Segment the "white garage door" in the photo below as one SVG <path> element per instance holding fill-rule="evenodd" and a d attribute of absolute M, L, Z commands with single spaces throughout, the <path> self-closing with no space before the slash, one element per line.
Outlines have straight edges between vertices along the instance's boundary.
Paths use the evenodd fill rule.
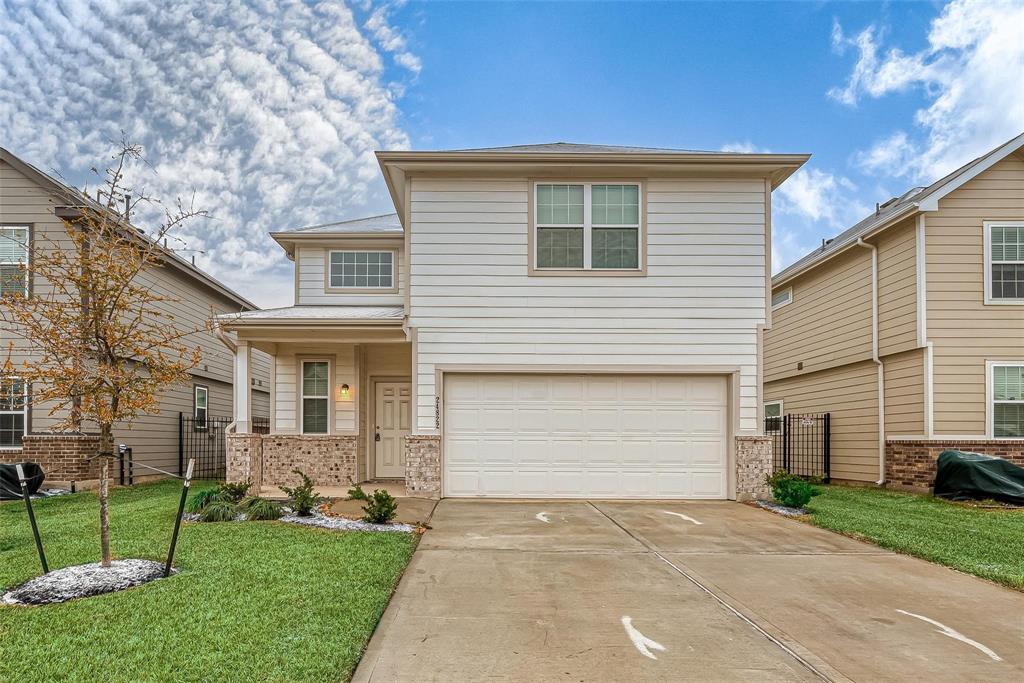
<path fill-rule="evenodd" d="M 444 496 L 463 497 L 723 498 L 727 495 L 726 465 L 727 395 L 725 378 L 706 376 L 572 375 L 473 375 L 445 376 Z"/>

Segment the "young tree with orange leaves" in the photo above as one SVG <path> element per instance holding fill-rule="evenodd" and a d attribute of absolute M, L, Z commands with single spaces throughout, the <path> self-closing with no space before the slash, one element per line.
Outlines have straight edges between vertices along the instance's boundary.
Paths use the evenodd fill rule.
<path fill-rule="evenodd" d="M 69 191 L 65 205 L 54 210 L 65 226 L 68 242 L 35 239 L 25 246 L 30 256 L 21 273 L 30 287 L 8 287 L 0 306 L 0 318 L 8 335 L 22 338 L 27 348 L 27 360 L 13 363 L 13 341 L 4 363 L 3 375 L 17 374 L 30 387 L 33 406 L 46 406 L 59 421 L 55 429 L 80 433 L 84 428 L 98 429 L 100 466 L 99 491 L 102 567 L 110 566 L 108 497 L 111 460 L 114 456 L 113 430 L 116 423 L 129 423 L 144 414 L 157 412 L 161 391 L 173 384 L 190 380 L 189 372 L 201 361 L 199 348 L 188 344 L 185 338 L 204 329 L 184 325 L 161 303 L 175 301 L 152 290 L 140 277 L 150 269 L 161 268 L 169 255 L 162 243 L 187 220 L 207 215 L 179 201 L 171 208 L 163 208 L 163 222 L 147 234 L 130 225 L 127 218 L 143 205 L 158 206 L 157 200 L 128 188 L 125 173 L 129 166 L 142 162 L 142 148 L 125 140 L 101 177 L 103 185 L 94 200 L 83 192 Z"/>

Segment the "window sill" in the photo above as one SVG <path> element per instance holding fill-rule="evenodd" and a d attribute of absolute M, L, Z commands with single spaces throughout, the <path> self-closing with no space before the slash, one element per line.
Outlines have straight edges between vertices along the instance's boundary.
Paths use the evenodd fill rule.
<path fill-rule="evenodd" d="M 1003 306 L 1024 306 L 1024 299 L 992 299 L 987 297 L 984 301 L 984 305 Z"/>
<path fill-rule="evenodd" d="M 578 277 L 582 276 L 589 277 L 638 277 L 647 275 L 646 268 L 638 269 L 550 269 L 529 267 L 528 276 L 553 276 L 558 277 L 573 276 Z"/>

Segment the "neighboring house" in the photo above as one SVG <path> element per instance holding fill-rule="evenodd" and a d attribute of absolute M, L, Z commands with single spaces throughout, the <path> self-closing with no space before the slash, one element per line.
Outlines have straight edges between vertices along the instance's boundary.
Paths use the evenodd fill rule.
<path fill-rule="evenodd" d="M 237 402 L 237 434 L 229 438 L 229 477 L 278 485 L 300 466 L 321 486 L 345 486 L 351 480 L 403 480 L 412 495 L 479 497 L 734 498 L 761 492 L 771 447 L 760 431 L 759 331 L 769 321 L 770 205 L 771 191 L 806 161 L 806 155 L 740 154 L 559 144 L 438 152 L 379 152 L 378 157 L 397 214 L 271 233 L 295 263 L 295 306 L 221 317 L 223 328 L 237 334 L 236 377 L 248 377 L 252 348 L 271 354 L 273 365 L 271 434 L 246 435 L 249 407 Z"/>
<path fill-rule="evenodd" d="M 223 438 L 223 430 L 203 429 L 202 420 L 233 415 L 232 356 L 211 332 L 201 332 L 184 340 L 202 348 L 202 359 L 189 384 L 169 388 L 160 399 L 160 414 L 142 416 L 131 425 L 119 425 L 115 431 L 115 441 L 132 447 L 134 461 L 176 472 L 179 462 L 179 413 L 199 417 L 198 436 L 190 435 L 189 444 L 212 454 L 218 445 L 200 442 Z M 48 285 L 44 282 L 28 282 L 20 267 L 30 256 L 29 248 L 42 249 L 51 244 L 70 244 L 60 215 L 74 209 L 66 206 L 76 191 L 0 147 L 0 295 L 14 289 L 26 292 L 43 292 Z M 96 461 L 87 461 L 80 449 L 90 449 L 90 442 L 69 436 L 55 437 L 50 433 L 62 415 L 51 416 L 46 406 L 35 406 L 30 402 L 31 388 L 16 377 L 0 377 L 0 462 L 39 461 L 50 481 L 90 481 L 97 477 Z M 251 303 L 168 249 L 160 251 L 164 266 L 141 275 L 163 295 L 175 299 L 173 313 L 185 326 L 199 327 L 214 314 L 256 309 Z M 252 378 L 251 400 L 256 415 L 269 415 L 269 359 L 260 355 Z M 0 327 L 2 359 L 6 359 L 10 341 L 15 345 L 12 359 L 16 368 L 28 353 L 25 341 L 17 336 L 16 330 Z M 142 476 L 152 473 L 140 467 L 135 473 Z"/>
<path fill-rule="evenodd" d="M 773 277 L 773 325 L 765 335 L 764 368 L 766 412 L 769 416 L 830 411 L 832 430 L 832 475 L 835 479 L 926 488 L 932 483 L 936 454 L 949 447 L 1003 456 L 1024 465 L 1024 138 L 1023 134 L 925 188 L 916 188 L 879 206 L 873 214 Z"/>

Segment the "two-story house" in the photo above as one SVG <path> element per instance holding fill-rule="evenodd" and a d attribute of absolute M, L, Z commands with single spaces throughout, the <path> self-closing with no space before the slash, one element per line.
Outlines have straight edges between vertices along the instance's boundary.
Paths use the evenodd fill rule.
<path fill-rule="evenodd" d="M 170 387 L 159 397 L 159 412 L 144 415 L 130 424 L 115 425 L 115 442 L 131 446 L 135 463 L 177 472 L 180 457 L 203 452 L 206 476 L 216 469 L 211 458 L 224 457 L 223 430 L 215 427 L 214 417 L 229 418 L 233 411 L 233 358 L 211 331 L 203 331 L 184 338 L 186 344 L 200 348 L 203 360 L 191 372 L 191 382 Z M 52 286 L 24 270 L 34 252 L 48 248 L 71 248 L 64 221 L 84 202 L 79 192 L 0 147 L 0 308 L 5 294 L 12 292 L 41 296 L 50 294 Z M 97 436 L 54 432 L 64 413 L 51 414 L 50 406 L 34 403 L 32 387 L 16 375 L 0 376 L 0 462 L 39 462 L 50 483 L 71 482 L 86 486 L 98 478 L 98 461 L 91 457 L 98 446 Z M 161 267 L 148 270 L 138 277 L 166 299 L 162 304 L 184 330 L 201 329 L 213 314 L 252 310 L 257 307 L 170 249 L 160 249 Z M 257 414 L 266 417 L 269 411 L 269 358 L 257 353 L 256 364 L 245 390 Z M 0 364 L 10 356 L 15 372 L 20 363 L 37 353 L 12 325 L 0 324 Z M 138 479 L 159 475 L 141 466 L 134 470 Z"/>
<path fill-rule="evenodd" d="M 833 479 L 926 488 L 933 482 L 937 454 L 950 447 L 996 455 L 1024 464 L 1024 138 L 1022 134 L 927 187 L 915 188 L 878 206 L 876 212 L 773 277 L 773 324 L 765 336 L 764 363 L 766 415 L 830 412 L 832 437 L 831 458 Z"/>
<path fill-rule="evenodd" d="M 378 159 L 393 201 L 395 214 L 272 233 L 295 264 L 295 306 L 220 317 L 222 328 L 235 334 L 235 382 L 245 384 L 253 348 L 272 356 L 272 432 L 264 436 L 248 434 L 249 405 L 236 397 L 236 434 L 230 437 L 229 477 L 272 485 L 289 479 L 292 467 L 304 468 L 320 486 L 346 486 L 350 480 L 403 480 L 411 495 L 481 497 L 734 498 L 760 493 L 770 461 L 770 445 L 760 434 L 760 330 L 769 322 L 770 204 L 772 191 L 807 160 L 807 155 L 715 153 L 557 143 L 475 150 L 379 152 Z"/>

